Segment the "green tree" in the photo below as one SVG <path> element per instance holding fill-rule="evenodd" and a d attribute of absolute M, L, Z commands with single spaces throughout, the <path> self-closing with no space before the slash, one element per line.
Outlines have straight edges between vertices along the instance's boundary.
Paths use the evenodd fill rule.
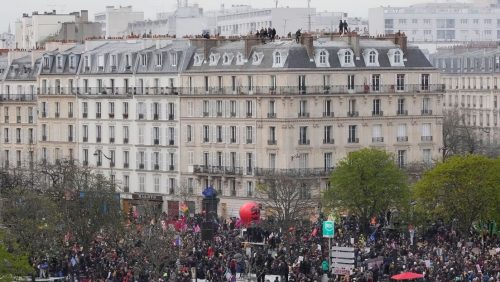
<path fill-rule="evenodd" d="M 22 252 L 17 244 L 8 238 L 7 233 L 1 230 L 0 231 L 0 282 L 14 281 L 14 277 L 26 276 L 32 273 L 34 269 L 30 265 L 27 254 Z"/>
<path fill-rule="evenodd" d="M 416 207 L 418 212 L 427 220 L 435 220 L 440 219 L 449 224 L 456 223 L 459 231 L 466 232 L 472 226 L 473 222 L 493 219 L 500 220 L 500 159 L 491 159 L 484 156 L 474 155 L 467 155 L 465 156 L 456 156 L 449 158 L 446 162 L 438 164 L 435 168 L 425 173 L 423 178 L 415 185 L 415 196 L 417 203 Z"/>
<path fill-rule="evenodd" d="M 384 213 L 393 208 L 403 208 L 407 206 L 409 202 L 409 188 L 407 182 L 407 176 L 396 164 L 393 155 L 381 150 L 373 149 L 363 149 L 351 153 L 344 159 L 340 161 L 338 166 L 332 173 L 330 180 L 332 185 L 323 195 L 323 199 L 325 207 L 336 210 L 346 211 L 353 215 L 358 217 L 364 230 L 367 231 L 370 218 Z"/>

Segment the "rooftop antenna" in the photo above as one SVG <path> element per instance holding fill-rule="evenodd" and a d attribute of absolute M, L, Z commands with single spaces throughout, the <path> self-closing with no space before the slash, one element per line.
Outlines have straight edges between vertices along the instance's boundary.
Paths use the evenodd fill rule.
<path fill-rule="evenodd" d="M 312 32 L 311 29 L 312 29 L 311 26 L 311 15 L 310 6 L 311 0 L 307 0 L 308 2 L 308 31 L 311 32 Z"/>

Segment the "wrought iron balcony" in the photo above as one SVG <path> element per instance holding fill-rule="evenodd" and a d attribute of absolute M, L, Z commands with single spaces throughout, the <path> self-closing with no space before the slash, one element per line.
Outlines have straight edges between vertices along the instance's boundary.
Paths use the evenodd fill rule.
<path fill-rule="evenodd" d="M 331 168 L 310 168 L 288 169 L 264 168 L 254 168 L 255 176 L 265 177 L 266 176 L 273 176 L 278 174 L 291 176 L 296 177 L 328 177 L 334 169 L 332 166 Z"/>
<path fill-rule="evenodd" d="M 193 173 L 195 174 L 199 174 L 220 175 L 243 175 L 243 173 L 244 169 L 240 167 L 230 166 L 211 166 L 199 165 L 195 165 L 193 168 Z"/>

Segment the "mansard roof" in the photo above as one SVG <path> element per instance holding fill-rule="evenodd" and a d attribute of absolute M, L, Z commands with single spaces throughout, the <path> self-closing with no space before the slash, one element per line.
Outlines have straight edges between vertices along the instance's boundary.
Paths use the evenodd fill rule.
<path fill-rule="evenodd" d="M 41 64 L 41 59 L 37 59 L 33 63 L 31 55 L 29 55 L 13 60 L 8 69 L 5 75 L 5 81 L 36 81 L 37 77 Z"/>

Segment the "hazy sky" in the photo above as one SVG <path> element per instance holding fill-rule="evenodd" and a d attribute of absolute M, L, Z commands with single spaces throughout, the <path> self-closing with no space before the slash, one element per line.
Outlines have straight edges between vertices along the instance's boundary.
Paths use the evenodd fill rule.
<path fill-rule="evenodd" d="M 92 21 L 93 19 L 93 14 L 104 9 L 105 5 L 111 5 L 120 6 L 133 5 L 134 9 L 144 11 L 146 18 L 154 19 L 157 12 L 171 11 L 176 7 L 177 0 L 0 0 L 2 7 L 0 10 L 0 32 L 6 31 L 9 23 L 13 23 L 25 13 L 30 13 L 36 11 L 41 12 L 55 10 L 59 13 L 67 13 L 84 9 L 88 9 Z M 348 0 L 311 0 L 311 6 L 316 7 L 318 11 L 340 11 L 349 13 L 350 16 L 367 16 L 369 7 L 384 6 L 388 5 L 395 6 L 405 6 L 420 2 L 433 2 L 433 0 Z M 227 7 L 238 4 L 250 4 L 256 7 L 270 7 L 275 5 L 275 0 L 189 0 L 189 3 L 197 3 L 202 7 L 206 9 L 219 9 L 222 3 Z M 302 7 L 307 6 L 307 0 L 279 0 L 279 6 Z"/>

